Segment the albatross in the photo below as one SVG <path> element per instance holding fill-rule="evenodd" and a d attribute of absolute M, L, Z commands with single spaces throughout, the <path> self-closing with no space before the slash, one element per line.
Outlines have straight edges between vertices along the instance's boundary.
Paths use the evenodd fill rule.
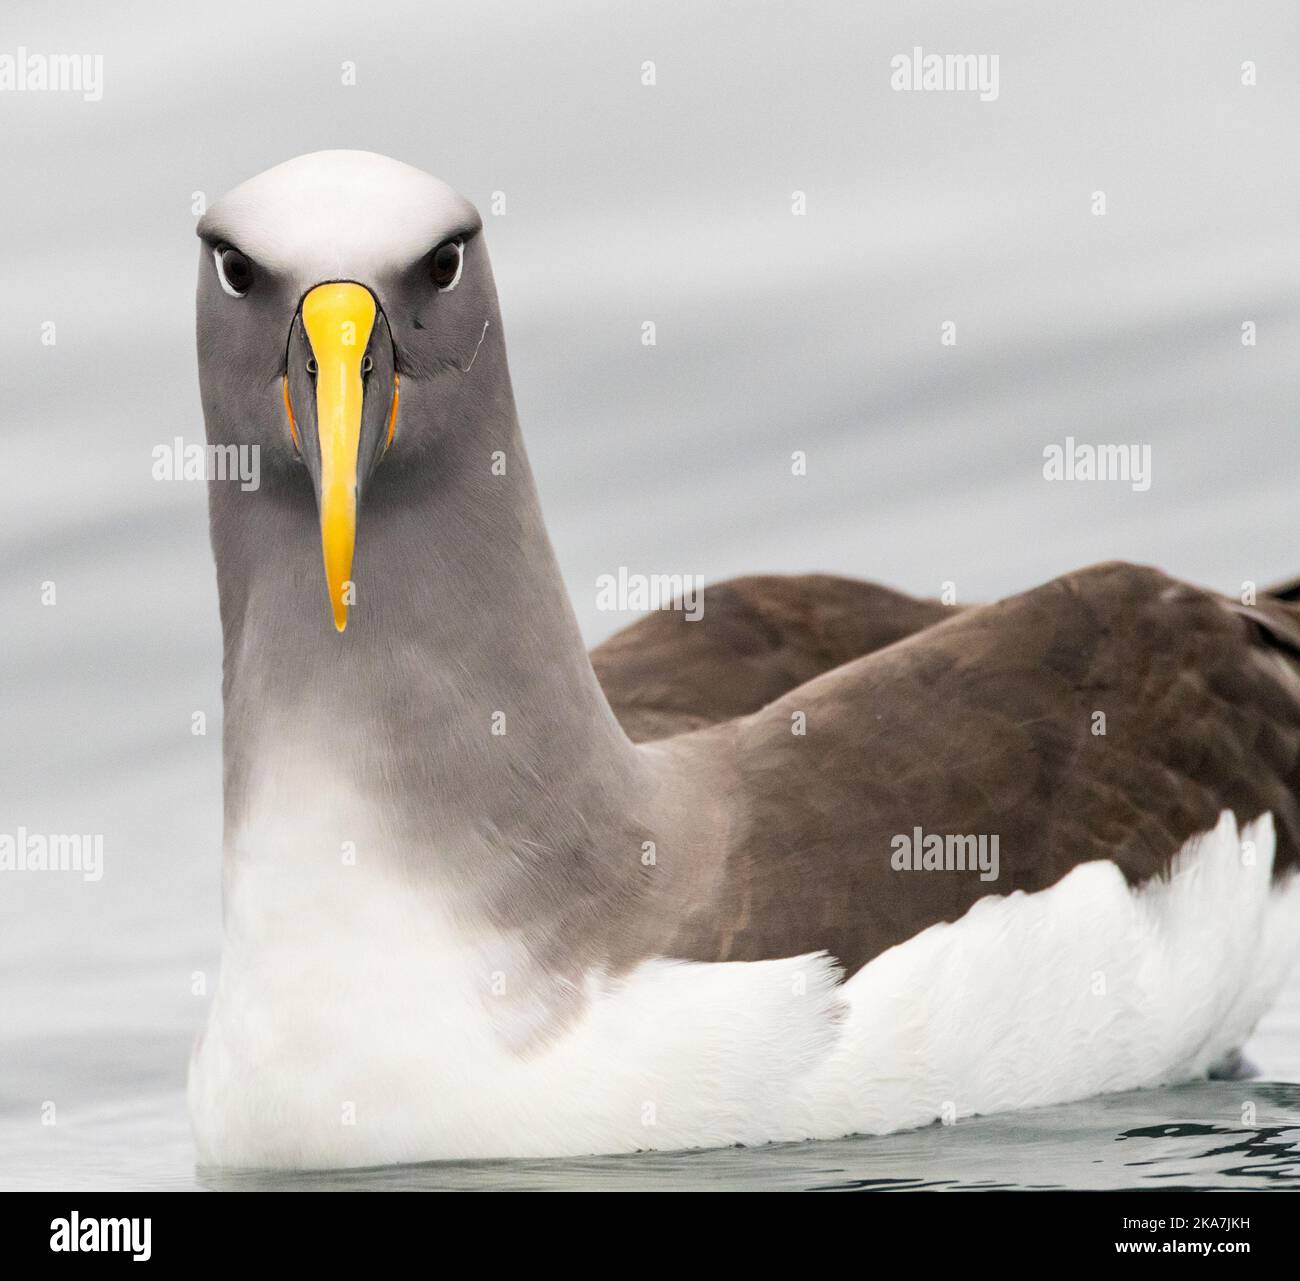
<path fill-rule="evenodd" d="M 425 172 L 370 152 L 328 151 L 293 159 L 234 188 L 201 218 L 196 342 L 208 443 L 260 450 L 260 487 L 211 481 L 208 500 L 224 647 L 224 946 L 220 982 L 189 1068 L 189 1104 L 200 1162 L 227 1167 L 325 1168 L 464 1158 L 539 1157 L 763 1143 L 868 1134 L 1203 1077 L 1230 1064 L 1279 989 L 1300 939 L 1300 607 L 1278 595 L 1244 604 L 1126 563 L 1090 567 L 993 604 L 956 609 L 829 575 L 755 577 L 709 587 L 702 620 L 653 614 L 587 654 L 548 538 L 518 424 L 483 224 L 471 203 Z"/>

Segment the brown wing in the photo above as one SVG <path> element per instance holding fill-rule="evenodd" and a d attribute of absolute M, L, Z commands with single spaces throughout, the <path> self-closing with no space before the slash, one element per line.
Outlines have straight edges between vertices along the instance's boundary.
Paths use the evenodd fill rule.
<path fill-rule="evenodd" d="M 1296 867 L 1300 842 L 1300 610 L 1268 601 L 1250 618 L 1230 602 L 1143 568 L 1104 564 L 994 605 L 975 609 L 790 692 L 759 714 L 707 734 L 734 743 L 736 820 L 708 900 L 691 913 L 674 942 L 680 956 L 753 960 L 826 948 L 851 970 L 937 921 L 957 919 L 983 895 L 1046 889 L 1084 860 L 1113 859 L 1132 883 L 1160 874 L 1188 837 L 1212 828 L 1225 808 L 1243 823 L 1271 810 L 1278 833 L 1277 867 Z M 989 883 L 970 873 L 905 874 L 891 869 L 892 838 L 920 826 L 925 834 L 999 836 L 1001 876 Z M 806 734 L 791 733 L 796 713 L 806 717 Z"/>
<path fill-rule="evenodd" d="M 958 611 L 934 601 L 920 600 L 875 584 L 828 575 L 756 576 L 733 579 L 705 588 L 703 616 L 692 622 L 679 610 L 656 612 L 624 629 L 592 651 L 591 660 L 613 710 L 630 737 L 637 742 L 667 737 L 753 712 L 814 677 L 944 620 Z"/>

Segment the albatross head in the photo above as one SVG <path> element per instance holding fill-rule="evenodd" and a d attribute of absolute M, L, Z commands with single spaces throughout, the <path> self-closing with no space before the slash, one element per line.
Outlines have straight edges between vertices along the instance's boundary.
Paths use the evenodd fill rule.
<path fill-rule="evenodd" d="M 263 472 L 292 481 L 304 471 L 315 493 L 328 597 L 337 631 L 346 629 L 360 500 L 377 469 L 420 457 L 463 414 L 465 397 L 484 393 L 466 385 L 485 335 L 498 318 L 494 285 L 480 235 L 481 220 L 471 204 L 432 176 L 388 158 L 363 151 L 324 151 L 290 160 L 243 183 L 214 204 L 201 219 L 197 325 L 201 384 L 211 443 L 258 447 Z"/>

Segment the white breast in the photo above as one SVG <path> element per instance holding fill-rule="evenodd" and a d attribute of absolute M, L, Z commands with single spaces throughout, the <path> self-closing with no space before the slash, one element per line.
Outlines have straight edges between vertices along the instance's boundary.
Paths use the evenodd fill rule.
<path fill-rule="evenodd" d="M 471 1157 L 561 1155 L 710 1146 L 872 1133 L 1195 1077 L 1241 1044 L 1278 989 L 1300 941 L 1300 877 L 1281 890 L 1272 884 L 1273 826 L 1267 815 L 1240 834 L 1226 812 L 1215 830 L 1185 847 L 1170 878 L 1133 892 L 1111 862 L 1085 864 L 1044 893 L 983 899 L 957 923 L 937 925 L 877 958 L 845 984 L 824 954 L 748 963 L 647 962 L 620 980 L 589 973 L 581 1014 L 542 1049 L 519 1052 L 518 1024 L 538 975 L 515 940 L 473 936 L 426 892 L 404 884 L 359 845 L 356 865 L 341 860 L 333 818 L 312 839 L 262 826 L 246 834 L 251 849 L 228 888 L 226 956 L 209 1024 L 191 1066 L 190 1107 L 202 1162 L 231 1166 L 332 1167 Z"/>

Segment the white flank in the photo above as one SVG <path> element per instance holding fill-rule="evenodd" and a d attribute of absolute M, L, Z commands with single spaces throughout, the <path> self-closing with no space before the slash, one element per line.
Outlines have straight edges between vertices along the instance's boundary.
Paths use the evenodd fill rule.
<path fill-rule="evenodd" d="M 335 842 L 262 839 L 231 876 L 224 969 L 208 1027 L 190 1067 L 190 1104 L 201 1161 L 225 1166 L 342 1167 L 454 1158 L 551 1156 L 742 1144 L 883 1132 L 976 1113 L 1017 1109 L 1198 1077 L 1241 1043 L 1272 1001 L 1300 944 L 1300 878 L 1273 884 L 1274 827 L 1268 814 L 1239 832 L 1226 811 L 1213 831 L 1188 843 L 1168 879 L 1131 891 L 1113 862 L 1086 863 L 1044 892 L 982 899 L 957 923 L 937 925 L 876 958 L 845 984 L 824 954 L 750 963 L 650 961 L 619 981 L 589 974 L 583 1011 L 540 1049 L 520 1053 L 514 1032 L 529 1003 L 513 996 L 535 979 L 523 951 L 506 940 L 469 938 L 437 903 L 369 865 L 362 845 L 357 866 L 341 866 Z"/>

